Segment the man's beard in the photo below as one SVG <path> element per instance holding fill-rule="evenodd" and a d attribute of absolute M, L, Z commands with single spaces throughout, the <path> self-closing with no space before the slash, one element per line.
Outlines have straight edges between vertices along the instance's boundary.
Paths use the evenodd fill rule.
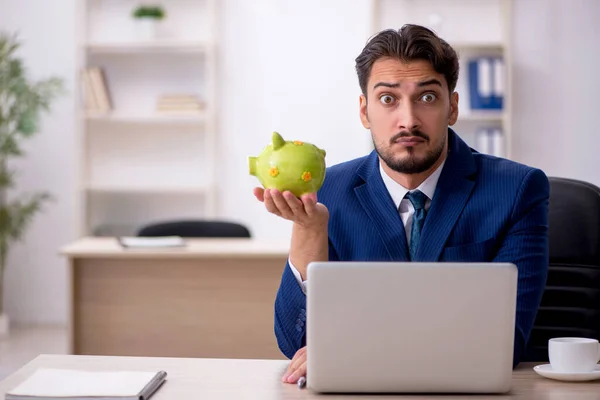
<path fill-rule="evenodd" d="M 445 134 L 439 146 L 428 151 L 424 157 L 416 158 L 414 148 L 407 147 L 408 155 L 402 159 L 397 159 L 393 156 L 395 155 L 391 147 L 395 141 L 402 137 L 418 137 L 423 139 L 428 143 L 430 140 L 429 136 L 419 130 L 410 132 L 404 131 L 397 134 L 392 137 L 387 148 L 382 148 L 376 144 L 373 134 L 372 136 L 375 149 L 381 158 L 389 168 L 397 172 L 405 174 L 416 174 L 426 171 L 432 167 L 441 156 L 445 146 L 446 140 Z"/>

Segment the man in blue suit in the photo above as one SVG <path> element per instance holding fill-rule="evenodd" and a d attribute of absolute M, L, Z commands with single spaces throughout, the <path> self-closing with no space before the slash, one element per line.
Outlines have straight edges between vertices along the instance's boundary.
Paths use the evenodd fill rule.
<path fill-rule="evenodd" d="M 363 126 L 371 131 L 375 150 L 367 156 L 328 167 L 325 181 L 319 192 L 297 198 L 290 193 L 256 188 L 254 193 L 268 211 L 293 222 L 291 249 L 275 302 L 275 332 L 281 351 L 292 360 L 283 381 L 293 383 L 306 374 L 305 311 L 305 285 L 307 265 L 313 261 L 383 261 L 512 262 L 518 267 L 518 290 L 513 365 L 518 365 L 528 341 L 546 281 L 548 261 L 548 216 L 549 182 L 543 171 L 503 159 L 478 153 L 467 146 L 451 128 L 458 118 L 458 95 L 455 91 L 459 68 L 456 52 L 427 28 L 406 24 L 401 30 L 385 30 L 371 39 L 356 60 L 356 68 L 362 93 L 360 97 L 360 115 Z"/>

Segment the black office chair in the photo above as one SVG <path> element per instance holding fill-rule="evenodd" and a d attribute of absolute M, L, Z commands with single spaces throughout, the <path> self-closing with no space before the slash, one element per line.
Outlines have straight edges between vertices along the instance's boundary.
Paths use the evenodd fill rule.
<path fill-rule="evenodd" d="M 250 238 L 251 234 L 248 228 L 240 224 L 231 222 L 221 221 L 197 220 L 179 220 L 177 221 L 168 221 L 152 223 L 142 227 L 138 232 L 137 236 L 149 237 L 168 236 L 178 236 L 190 238 Z"/>
<path fill-rule="evenodd" d="M 553 337 L 574 336 L 600 339 L 600 188 L 589 183 L 571 179 L 550 177 L 549 228 L 549 273 L 547 283 L 526 351 L 524 361 L 548 362 L 548 340 Z"/>

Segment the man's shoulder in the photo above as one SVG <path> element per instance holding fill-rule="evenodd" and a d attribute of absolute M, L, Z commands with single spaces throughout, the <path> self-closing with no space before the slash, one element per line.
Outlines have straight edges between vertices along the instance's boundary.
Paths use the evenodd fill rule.
<path fill-rule="evenodd" d="M 362 165 L 366 162 L 369 156 L 367 155 L 329 166 L 326 170 L 324 182 L 319 194 L 319 196 L 334 192 L 343 192 L 351 189 L 355 187 L 361 178 L 358 175 L 358 171 Z"/>
<path fill-rule="evenodd" d="M 529 174 L 536 173 L 544 173 L 538 168 L 534 167 L 512 160 L 505 158 L 488 155 L 487 154 L 475 153 L 474 155 L 479 168 L 479 173 L 500 179 L 512 179 L 520 177 L 524 177 Z"/>
<path fill-rule="evenodd" d="M 508 159 L 479 153 L 475 153 L 474 157 L 478 166 L 478 170 L 480 177 L 480 182 L 485 182 L 492 185 L 497 186 L 521 188 L 524 185 L 532 184 L 544 186 L 548 186 L 548 177 L 541 169 Z"/>

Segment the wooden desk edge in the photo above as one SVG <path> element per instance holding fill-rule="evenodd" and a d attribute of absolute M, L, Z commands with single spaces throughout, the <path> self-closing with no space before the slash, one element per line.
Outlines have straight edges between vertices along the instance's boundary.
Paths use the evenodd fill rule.
<path fill-rule="evenodd" d="M 189 245 L 181 248 L 133 248 L 129 249 L 120 247 L 114 238 L 107 237 L 97 238 L 83 237 L 59 249 L 59 255 L 72 259 L 93 258 L 179 258 L 183 259 L 198 258 L 249 258 L 253 259 L 276 258 L 287 258 L 289 253 L 289 244 L 278 241 L 260 241 L 242 238 L 220 239 L 206 238 L 188 239 Z M 216 249 L 210 248 L 211 243 L 215 245 Z M 198 243 L 203 243 L 202 247 L 197 246 Z"/>
<path fill-rule="evenodd" d="M 206 258 L 217 259 L 221 258 L 226 259 L 286 259 L 290 253 L 285 252 L 277 253 L 236 253 L 214 252 L 178 252 L 158 251 L 149 252 L 139 251 L 124 251 L 122 252 L 59 252 L 59 255 L 71 259 L 89 259 L 93 258 L 112 259 L 143 259 L 147 258 L 158 259 L 193 259 Z"/>

